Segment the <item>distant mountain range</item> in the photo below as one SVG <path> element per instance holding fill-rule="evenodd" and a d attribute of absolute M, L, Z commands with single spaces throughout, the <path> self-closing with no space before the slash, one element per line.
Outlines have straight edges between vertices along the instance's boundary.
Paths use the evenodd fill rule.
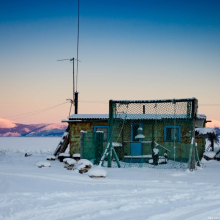
<path fill-rule="evenodd" d="M 62 136 L 65 131 L 67 127 L 67 123 L 53 123 L 49 124 L 44 123 L 40 124 L 22 124 L 12 121 L 5 119 L 0 118 L 0 137 L 26 137 L 58 137 Z"/>
<path fill-rule="evenodd" d="M 5 119 L 0 118 L 0 137 L 28 137 L 61 137 L 65 131 L 67 127 L 67 123 L 54 123 L 48 124 L 44 123 L 40 124 L 22 124 L 12 121 Z M 211 120 L 212 122 L 206 124 L 207 128 L 208 127 L 214 128 L 218 136 L 220 136 L 220 121 L 215 120 Z"/>

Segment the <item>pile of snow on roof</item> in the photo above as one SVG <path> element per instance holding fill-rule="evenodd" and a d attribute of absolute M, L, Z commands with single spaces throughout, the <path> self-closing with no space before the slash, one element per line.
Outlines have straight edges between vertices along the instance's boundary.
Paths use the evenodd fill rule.
<path fill-rule="evenodd" d="M 207 127 L 203 127 L 205 128 L 197 128 L 194 130 L 200 134 L 198 135 L 206 135 L 208 133 L 214 133 L 215 134 L 216 133 L 214 129 Z"/>

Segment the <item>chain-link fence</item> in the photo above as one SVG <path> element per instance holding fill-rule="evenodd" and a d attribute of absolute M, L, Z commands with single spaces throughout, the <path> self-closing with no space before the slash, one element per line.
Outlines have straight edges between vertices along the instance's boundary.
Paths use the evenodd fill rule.
<path fill-rule="evenodd" d="M 104 166 L 112 167 L 116 166 L 121 167 L 143 167 L 166 168 L 170 168 L 185 169 L 189 167 L 193 169 L 195 165 L 195 158 L 194 123 L 196 115 L 197 104 L 197 100 L 193 98 L 194 99 L 166 100 L 140 101 L 116 101 L 110 100 L 109 113 L 109 139 L 100 163 Z"/>

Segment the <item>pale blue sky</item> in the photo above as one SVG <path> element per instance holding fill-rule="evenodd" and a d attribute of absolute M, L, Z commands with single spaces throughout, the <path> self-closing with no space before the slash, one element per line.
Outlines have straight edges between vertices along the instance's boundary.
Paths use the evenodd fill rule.
<path fill-rule="evenodd" d="M 220 12 L 220 1 L 157 1 L 93 0 L 80 0 L 80 46 L 79 57 L 82 62 L 79 65 L 79 79 L 78 83 L 79 99 L 79 113 L 108 113 L 108 99 L 160 99 L 197 97 L 200 104 L 220 104 L 219 92 L 220 76 Z M 51 1 L 23 1 L 1 1 L 0 14 L 0 99 L 1 103 L 0 118 L 15 119 L 7 117 L 49 107 L 65 102 L 65 98 L 72 98 L 72 65 L 69 61 L 57 63 L 57 59 L 76 57 L 77 17 L 77 0 Z M 69 108 L 68 104 L 50 111 L 29 117 L 14 120 L 25 123 L 50 122 L 58 122 L 68 116 Z M 206 114 L 210 119 L 220 120 L 219 112 L 220 107 L 201 107 L 198 112 Z M 94 102 L 90 101 L 104 101 L 105 104 Z"/>

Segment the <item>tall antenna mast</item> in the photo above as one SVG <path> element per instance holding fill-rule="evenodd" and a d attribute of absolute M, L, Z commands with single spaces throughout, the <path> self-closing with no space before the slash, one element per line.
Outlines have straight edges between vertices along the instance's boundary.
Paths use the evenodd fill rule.
<path fill-rule="evenodd" d="M 77 59 L 74 58 L 74 57 L 70 59 L 66 59 L 58 60 L 56 61 L 61 61 L 68 60 L 73 62 L 73 100 L 69 99 L 66 100 L 70 100 L 71 104 L 70 111 L 69 115 L 71 112 L 71 108 L 73 103 L 75 107 L 75 114 L 78 114 L 78 94 L 77 90 L 78 78 L 78 62 L 82 62 L 78 60 L 79 44 L 79 4 L 80 0 L 78 0 L 78 20 L 77 37 Z M 76 78 L 76 84 L 75 82 L 75 78 L 74 74 L 75 76 L 74 69 L 74 63 L 75 59 L 77 61 L 77 65 Z M 75 90 L 76 87 L 76 92 Z"/>
<path fill-rule="evenodd" d="M 76 89 L 74 103 L 75 101 L 75 114 L 78 114 L 78 94 L 77 90 L 78 78 L 78 60 L 79 44 L 79 6 L 80 0 L 78 0 L 78 24 L 77 39 L 77 65 L 76 80 Z"/>

